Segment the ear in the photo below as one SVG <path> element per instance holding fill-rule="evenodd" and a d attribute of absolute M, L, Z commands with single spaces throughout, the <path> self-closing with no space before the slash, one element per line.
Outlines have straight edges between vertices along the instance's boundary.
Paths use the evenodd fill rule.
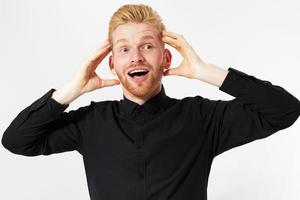
<path fill-rule="evenodd" d="M 164 52 L 164 58 L 163 67 L 166 69 L 170 68 L 172 57 L 172 55 L 169 49 L 165 49 Z"/>
<path fill-rule="evenodd" d="M 113 64 L 113 57 L 114 56 L 110 55 L 109 60 L 109 66 L 112 73 L 112 74 L 116 75 L 116 74 Z"/>

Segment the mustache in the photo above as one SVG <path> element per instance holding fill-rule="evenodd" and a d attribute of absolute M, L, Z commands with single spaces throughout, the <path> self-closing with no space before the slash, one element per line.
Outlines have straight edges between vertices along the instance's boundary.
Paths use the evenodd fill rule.
<path fill-rule="evenodd" d="M 143 66 L 148 65 L 148 63 L 144 61 L 142 62 L 134 62 L 129 64 L 129 66 Z"/>
<path fill-rule="evenodd" d="M 143 68 L 153 68 L 151 67 L 153 66 L 148 63 L 144 62 L 142 63 L 134 63 L 127 66 L 127 69 L 138 68 L 142 67 Z"/>

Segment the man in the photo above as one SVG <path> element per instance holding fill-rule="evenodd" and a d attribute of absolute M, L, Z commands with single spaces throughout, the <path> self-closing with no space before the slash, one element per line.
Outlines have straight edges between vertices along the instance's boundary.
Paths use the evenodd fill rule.
<path fill-rule="evenodd" d="M 46 155 L 75 150 L 83 156 L 90 196 L 92 200 L 106 199 L 168 200 L 198 199 L 207 199 L 207 182 L 213 158 L 227 150 L 270 135 L 293 124 L 300 114 L 300 103 L 297 99 L 281 87 L 273 85 L 269 82 L 261 80 L 232 68 L 226 70 L 203 61 L 181 35 L 166 31 L 159 15 L 147 5 L 125 5 L 115 12 L 110 21 L 108 38 L 81 68 L 71 81 L 64 84 L 58 90 L 52 89 L 20 113 L 13 121 L 4 133 L 2 140 L 3 145 L 13 153 L 29 156 Z M 165 75 L 177 75 L 206 82 L 235 97 L 232 101 L 211 100 L 199 96 L 176 99 L 166 96 L 161 80 Z M 64 112 L 70 103 L 83 94 L 101 88 L 121 84 L 125 98 L 119 101 L 92 102 L 87 106 L 68 112 Z M 95 72 L 97 67 L 110 52 L 109 65 L 113 74 L 117 75 L 118 79 L 103 80 Z M 164 47 L 165 43 L 177 49 L 183 57 L 182 63 L 177 68 L 170 68 L 172 56 L 169 50 Z"/>

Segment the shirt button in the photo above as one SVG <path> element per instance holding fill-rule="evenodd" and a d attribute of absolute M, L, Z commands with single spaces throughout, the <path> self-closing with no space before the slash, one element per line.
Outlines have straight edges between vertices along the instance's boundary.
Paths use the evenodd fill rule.
<path fill-rule="evenodd" d="M 144 179 L 144 174 L 139 174 L 139 178 L 142 179 Z"/>

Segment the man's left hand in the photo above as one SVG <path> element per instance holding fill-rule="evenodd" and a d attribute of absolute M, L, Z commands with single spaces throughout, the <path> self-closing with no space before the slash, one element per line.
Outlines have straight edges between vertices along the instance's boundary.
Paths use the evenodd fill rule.
<path fill-rule="evenodd" d="M 167 31 L 163 31 L 163 34 L 162 41 L 168 44 L 178 50 L 183 57 L 183 60 L 179 66 L 172 68 L 167 69 L 164 73 L 165 77 L 167 75 L 176 75 L 183 76 L 187 78 L 199 79 L 201 74 L 201 68 L 205 68 L 207 64 L 202 61 L 191 46 L 190 46 L 182 35 L 177 34 Z"/>
<path fill-rule="evenodd" d="M 165 70 L 164 73 L 165 76 L 170 75 L 176 75 L 186 77 L 186 78 L 197 79 L 210 84 L 220 87 L 225 79 L 229 71 L 223 68 L 221 68 L 215 65 L 203 62 L 201 58 L 197 54 L 191 46 L 190 46 L 182 35 L 177 34 L 167 31 L 163 31 L 162 41 L 168 44 L 178 50 L 182 56 L 183 60 L 179 66 Z"/>

